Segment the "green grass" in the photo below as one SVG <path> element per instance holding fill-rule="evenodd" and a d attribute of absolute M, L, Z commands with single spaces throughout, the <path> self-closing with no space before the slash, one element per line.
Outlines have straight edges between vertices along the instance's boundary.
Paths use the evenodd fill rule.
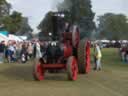
<path fill-rule="evenodd" d="M 118 55 L 118 50 L 116 49 L 103 49 L 102 51 L 103 55 L 102 62 L 103 70 L 99 72 L 98 71 L 94 71 L 92 70 L 89 74 L 83 75 L 79 75 L 78 80 L 76 81 L 68 81 L 67 78 L 66 74 L 46 74 L 45 80 L 40 82 L 37 82 L 33 80 L 32 73 L 32 65 L 31 63 L 27 64 L 1 64 L 0 67 L 0 96 L 67 96 L 65 95 L 70 96 L 128 96 L 128 64 L 123 63 L 120 61 L 120 57 Z"/>

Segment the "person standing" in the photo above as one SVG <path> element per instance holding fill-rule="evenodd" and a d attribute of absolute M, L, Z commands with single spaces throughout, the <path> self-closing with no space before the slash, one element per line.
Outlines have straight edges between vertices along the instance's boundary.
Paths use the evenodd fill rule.
<path fill-rule="evenodd" d="M 31 43 L 29 43 L 27 49 L 28 55 L 30 60 L 32 57 L 33 51 L 33 47 Z"/>
<path fill-rule="evenodd" d="M 100 48 L 98 44 L 95 44 L 94 52 L 95 54 L 94 53 L 95 57 L 95 61 L 96 65 L 95 63 L 95 69 L 97 70 L 101 70 L 102 69 L 101 62 L 102 54 Z"/>
<path fill-rule="evenodd" d="M 14 45 L 14 42 L 10 42 L 8 48 L 8 62 L 10 63 L 16 61 L 15 57 L 16 49 Z"/>
<path fill-rule="evenodd" d="M 22 47 L 22 43 L 20 42 L 18 42 L 16 46 L 16 58 L 18 62 L 19 64 L 20 62 L 20 55 Z"/>
<path fill-rule="evenodd" d="M 5 46 L 5 42 L 3 40 L 0 44 L 0 63 L 3 63 L 4 61 L 4 56 Z"/>
<path fill-rule="evenodd" d="M 40 44 L 39 42 L 36 42 L 36 59 L 38 59 L 42 57 Z"/>
<path fill-rule="evenodd" d="M 32 46 L 33 48 L 33 57 L 35 60 L 36 56 L 36 42 L 34 42 Z"/>
<path fill-rule="evenodd" d="M 26 63 L 27 61 L 27 51 L 26 44 L 24 42 L 22 45 L 21 54 L 20 52 L 21 61 L 22 63 Z"/>

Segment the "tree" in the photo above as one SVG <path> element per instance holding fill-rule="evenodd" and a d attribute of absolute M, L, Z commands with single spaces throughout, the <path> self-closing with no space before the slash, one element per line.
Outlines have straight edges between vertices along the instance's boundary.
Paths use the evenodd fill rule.
<path fill-rule="evenodd" d="M 6 0 L 0 0 L 0 5 L 6 2 Z"/>
<path fill-rule="evenodd" d="M 64 0 L 63 2 L 58 4 L 57 9 L 58 7 L 58 12 L 55 13 L 64 13 L 65 15 L 64 19 L 66 23 L 66 21 L 67 21 L 72 24 L 77 24 L 80 28 L 81 35 L 81 39 L 85 37 L 89 37 L 88 38 L 91 36 L 91 32 L 94 30 L 95 26 L 94 22 L 93 21 L 94 15 L 96 15 L 92 12 L 91 7 L 92 9 L 91 2 L 90 0 Z M 49 32 L 53 32 L 54 30 L 52 22 L 52 17 L 54 13 L 55 12 L 48 12 L 45 17 L 41 22 L 38 27 L 38 29 L 42 30 L 40 31 L 44 33 L 44 35 L 48 35 Z M 63 32 L 63 28 L 60 25 L 59 27 L 60 23 L 60 21 L 64 21 L 63 20 L 59 20 L 58 19 L 59 23 L 57 26 L 60 28 L 62 28 L 61 32 L 62 30 Z"/>
<path fill-rule="evenodd" d="M 106 15 L 105 13 L 102 17 L 101 15 L 98 20 L 99 20 L 99 25 L 98 30 L 100 33 L 98 34 L 102 37 L 104 37 L 108 39 L 112 39 L 116 40 L 123 39 L 127 39 L 128 32 L 128 28 L 127 17 L 125 15 L 121 14 L 106 13 Z"/>
<path fill-rule="evenodd" d="M 28 32 L 31 32 L 32 30 L 32 29 L 28 23 L 28 17 L 26 20 L 26 17 L 24 17 L 23 18 L 22 13 L 15 11 L 12 12 L 12 14 L 10 14 L 11 4 L 10 4 L 5 0 L 0 0 L 0 25 L 2 25 L 4 25 L 4 27 L 2 26 L 2 28 L 0 28 L 0 30 L 7 30 L 9 33 L 14 34 L 19 34 L 17 35 L 21 34 L 20 35 L 24 34 Z"/>
<path fill-rule="evenodd" d="M 38 27 L 39 30 L 41 30 L 41 33 L 42 31 L 44 36 L 48 36 L 49 31 L 50 32 L 53 32 L 53 27 L 52 20 L 53 12 L 49 11 L 51 12 L 48 12 L 45 16 L 45 17 L 40 23 Z"/>
<path fill-rule="evenodd" d="M 18 12 L 14 11 L 11 15 L 8 16 L 4 16 L 2 22 L 5 26 L 5 29 L 9 31 L 10 33 L 14 34 L 20 29 L 22 21 L 22 14 Z"/>
<path fill-rule="evenodd" d="M 38 29 L 42 32 L 39 34 L 39 38 L 40 36 L 42 40 L 42 38 L 46 40 L 47 39 L 49 38 L 49 33 L 52 33 L 52 39 L 59 39 L 58 36 L 60 36 L 60 32 L 63 32 L 64 31 L 64 27 L 65 23 L 64 22 L 64 18 L 59 15 L 65 12 L 53 12 L 51 11 L 47 13 L 45 17 L 40 23 L 38 27 Z M 43 36 L 45 37 L 42 37 Z"/>
<path fill-rule="evenodd" d="M 28 18 L 26 17 L 22 17 L 22 19 L 19 30 L 18 31 L 17 33 L 16 31 L 16 35 L 22 35 L 27 34 L 31 34 L 32 30 L 33 31 L 28 22 Z"/>
<path fill-rule="evenodd" d="M 4 16 L 8 16 L 10 12 L 11 7 L 11 3 L 10 5 L 6 0 L 0 0 L 0 25 L 2 22 L 2 20 Z"/>
<path fill-rule="evenodd" d="M 10 15 L 9 14 L 11 8 L 11 4 L 9 3 L 5 0 L 0 0 L 0 16 Z"/>
<path fill-rule="evenodd" d="M 80 26 L 81 34 L 81 38 L 88 37 L 89 37 L 91 36 L 91 32 L 94 30 L 95 26 L 95 25 L 93 21 L 94 17 L 95 14 L 92 12 L 91 7 L 92 9 L 91 1 L 89 0 L 65 0 L 61 3 L 57 5 L 59 6 L 57 6 L 59 11 L 65 11 L 69 12 L 68 16 L 65 17 L 69 17 L 67 19 L 67 21 L 70 21 L 70 23 L 79 25 Z"/>

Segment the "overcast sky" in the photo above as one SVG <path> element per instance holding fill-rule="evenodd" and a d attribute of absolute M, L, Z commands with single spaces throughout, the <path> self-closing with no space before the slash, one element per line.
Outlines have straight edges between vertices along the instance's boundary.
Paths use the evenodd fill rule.
<path fill-rule="evenodd" d="M 43 18 L 46 13 L 50 10 L 55 10 L 55 5 L 59 2 L 63 0 L 6 0 L 9 1 L 12 5 L 13 10 L 16 10 L 23 13 L 23 15 L 28 17 L 29 18 L 29 22 L 32 27 L 32 28 L 36 29 L 36 28 L 39 23 Z M 128 17 L 128 0 L 92 0 L 93 11 L 96 13 L 96 17 L 103 14 L 107 12 L 122 13 L 127 15 Z"/>

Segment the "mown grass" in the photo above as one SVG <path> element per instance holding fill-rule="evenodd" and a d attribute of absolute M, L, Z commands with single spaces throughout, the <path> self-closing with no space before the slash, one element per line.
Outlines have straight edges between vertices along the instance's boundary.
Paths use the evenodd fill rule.
<path fill-rule="evenodd" d="M 27 64 L 1 64 L 0 67 L 0 96 L 67 96 L 65 95 L 70 96 L 128 96 L 128 64 L 121 62 L 120 58 L 118 54 L 118 50 L 116 49 L 103 49 L 102 52 L 103 56 L 102 61 L 103 70 L 101 71 L 96 71 L 90 70 L 92 71 L 88 74 L 84 75 L 79 75 L 78 80 L 76 81 L 69 81 L 68 82 L 66 73 L 60 74 L 46 74 L 45 80 L 40 82 L 37 82 L 33 80 L 32 73 L 33 63 L 32 61 Z M 92 55 L 93 55 L 93 51 L 92 50 Z M 92 61 L 93 59 L 93 57 L 92 56 Z"/>

